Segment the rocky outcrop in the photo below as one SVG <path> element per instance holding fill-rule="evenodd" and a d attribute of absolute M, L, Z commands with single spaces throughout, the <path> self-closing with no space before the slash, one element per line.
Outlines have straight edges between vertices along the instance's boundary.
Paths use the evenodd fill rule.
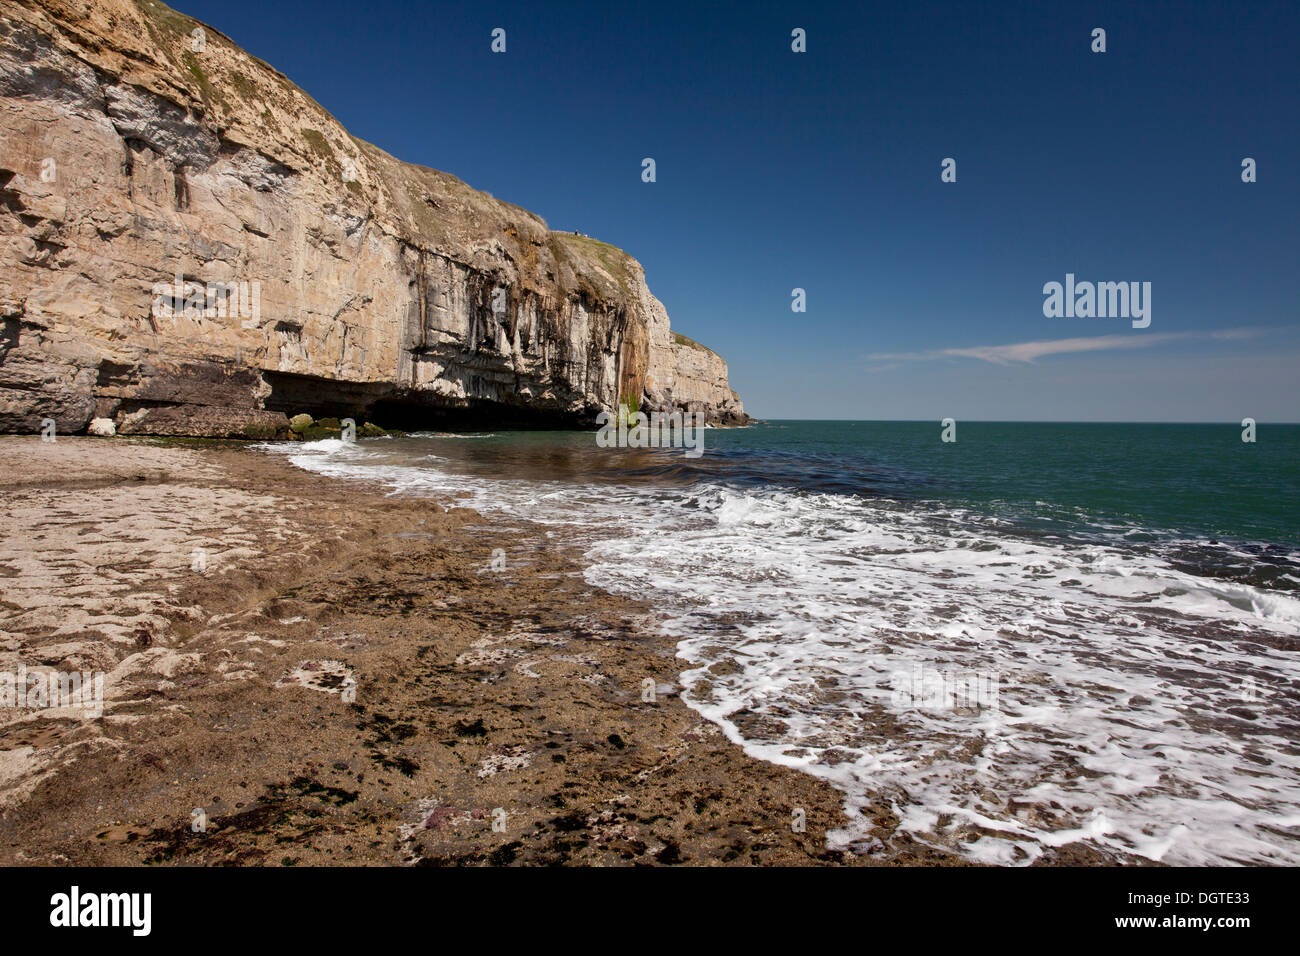
<path fill-rule="evenodd" d="M 584 425 L 621 402 L 704 412 L 716 424 L 746 420 L 721 357 L 675 333 L 635 259 L 595 238 L 552 232 L 541 218 L 433 169 L 406 164 L 355 138 L 288 79 L 216 31 L 151 0 L 6 0 L 0 17 L 0 431 L 34 431 L 50 418 L 61 433 L 82 431 L 94 417 L 112 418 L 119 434 L 263 435 L 287 431 L 287 413 L 356 417 L 398 427 L 504 424 Z"/>

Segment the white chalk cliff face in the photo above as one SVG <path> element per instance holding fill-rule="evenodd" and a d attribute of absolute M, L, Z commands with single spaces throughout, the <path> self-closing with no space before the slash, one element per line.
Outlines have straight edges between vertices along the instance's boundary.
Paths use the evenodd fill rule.
<path fill-rule="evenodd" d="M 711 422 L 746 421 L 721 357 L 675 333 L 635 259 L 598 240 L 550 231 L 541 218 L 432 169 L 406 164 L 351 136 L 303 91 L 218 32 L 150 0 L 4 0 L 0 22 L 0 431 L 36 431 L 50 418 L 59 432 L 83 431 L 94 417 L 112 418 L 119 433 L 270 436 L 286 429 L 286 413 L 349 415 L 396 427 L 466 424 L 586 425 L 601 411 L 633 399 L 650 409 L 703 411 Z"/>

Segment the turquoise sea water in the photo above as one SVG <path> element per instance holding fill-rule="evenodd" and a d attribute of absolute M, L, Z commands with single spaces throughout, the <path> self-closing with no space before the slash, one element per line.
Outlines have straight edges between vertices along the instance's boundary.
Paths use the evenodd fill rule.
<path fill-rule="evenodd" d="M 741 429 L 707 430 L 706 455 L 692 461 L 678 449 L 597 449 L 589 432 L 503 432 L 474 435 L 472 442 L 428 435 L 397 442 L 397 449 L 437 444 L 450 469 L 497 478 L 510 476 L 573 481 L 723 482 L 739 487 L 774 487 L 868 497 L 931 498 L 1051 527 L 1055 521 L 1075 530 L 1088 526 L 1246 540 L 1300 547 L 1300 425 L 1258 425 L 1254 444 L 1241 441 L 1242 428 L 1235 424 L 956 423 L 956 442 L 942 442 L 939 422 L 772 421 Z"/>
<path fill-rule="evenodd" d="M 956 423 L 956 442 L 942 443 L 939 423 L 875 422 L 777 422 L 757 428 L 723 434 L 715 443 L 720 449 L 753 449 L 759 454 L 843 461 L 851 470 L 854 461 L 888 471 L 898 479 L 897 492 L 928 495 L 1047 522 L 1071 514 L 1071 526 L 1091 521 L 1193 535 L 1258 540 L 1300 548 L 1300 425 L 1257 425 L 1255 443 L 1242 442 L 1242 428 L 1236 424 Z"/>
<path fill-rule="evenodd" d="M 376 478 L 400 494 L 457 495 L 490 517 L 543 524 L 585 550 L 589 581 L 648 601 L 665 632 L 677 639 L 682 697 L 754 756 L 823 777 L 844 793 L 845 823 L 827 842 L 886 854 L 902 840 L 919 841 L 983 863 L 1024 864 L 1078 841 L 1108 855 L 1176 863 L 1300 863 L 1300 426 L 1259 424 L 1254 443 L 1241 442 L 1241 425 L 956 423 L 956 442 L 943 442 L 940 422 L 776 422 L 706 431 L 704 455 L 691 459 L 680 449 L 599 448 L 592 433 L 421 434 L 402 439 L 273 447 L 306 469 L 344 477 Z M 888 825 L 863 810 L 885 804 L 894 812 Z M 523 546 L 506 563 L 540 560 Z"/>

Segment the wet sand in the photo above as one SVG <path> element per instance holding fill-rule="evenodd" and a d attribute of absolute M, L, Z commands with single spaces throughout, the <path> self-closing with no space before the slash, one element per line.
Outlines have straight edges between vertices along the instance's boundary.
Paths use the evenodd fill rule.
<path fill-rule="evenodd" d="M 314 477 L 253 449 L 121 440 L 6 438 L 2 468 L 0 670 L 42 666 L 107 672 L 104 717 L 69 711 L 0 709 L 0 859 L 11 864 L 129 864 L 155 862 L 273 864 L 810 862 L 826 859 L 822 834 L 841 816 L 836 794 L 804 776 L 750 761 L 670 694 L 677 676 L 672 645 L 647 629 L 648 609 L 586 587 L 577 559 L 536 528 L 513 534 L 450 502 L 385 498 L 379 489 Z M 808 832 L 790 832 L 794 806 L 807 809 Z M 646 676 L 669 693 L 641 701 Z M 193 810 L 206 814 L 206 832 L 193 832 Z M 505 570 L 492 570 L 494 548 L 501 548 Z"/>
<path fill-rule="evenodd" d="M 0 439 L 0 579 L 0 669 L 96 670 L 107 673 L 104 713 L 96 719 L 76 710 L 0 709 L 0 861 L 9 864 L 238 864 L 242 865 L 671 864 L 955 864 L 954 858 L 896 837 L 887 853 L 828 853 L 824 834 L 844 822 L 838 792 L 811 776 L 751 759 L 678 699 L 674 644 L 655 630 L 653 608 L 585 585 L 580 554 L 538 527 L 506 528 L 450 501 L 386 497 L 381 488 L 318 477 L 246 446 L 119 439 L 9 437 Z M 1052 862 L 1098 862 L 1066 848 Z M 804 833 L 791 826 L 797 809 L 807 817 Z M 654 701 L 643 700 L 646 679 L 655 682 Z M 880 824 L 891 822 L 884 807 L 871 811 Z"/>

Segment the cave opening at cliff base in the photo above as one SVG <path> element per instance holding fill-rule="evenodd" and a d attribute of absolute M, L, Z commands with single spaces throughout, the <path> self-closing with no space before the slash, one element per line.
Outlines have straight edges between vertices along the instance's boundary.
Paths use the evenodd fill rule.
<path fill-rule="evenodd" d="M 287 416 L 305 413 L 317 418 L 352 418 L 360 424 L 367 421 L 384 428 L 410 432 L 429 430 L 455 432 L 498 430 L 583 429 L 593 427 L 598 408 L 576 413 L 565 410 L 531 407 L 481 400 L 453 404 L 439 401 L 430 394 L 396 391 L 387 384 L 346 382 L 293 373 L 263 371 L 262 376 L 272 392 L 263 400 L 266 410 L 283 412 Z"/>

